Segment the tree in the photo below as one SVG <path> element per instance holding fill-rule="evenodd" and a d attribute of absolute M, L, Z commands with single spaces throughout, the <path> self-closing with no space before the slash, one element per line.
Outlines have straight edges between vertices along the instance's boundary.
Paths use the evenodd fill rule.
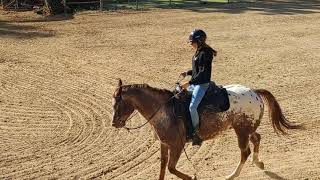
<path fill-rule="evenodd" d="M 59 14 L 64 12 L 64 5 L 63 5 L 61 0 L 44 0 L 45 2 L 45 11 L 47 14 L 54 15 Z"/>

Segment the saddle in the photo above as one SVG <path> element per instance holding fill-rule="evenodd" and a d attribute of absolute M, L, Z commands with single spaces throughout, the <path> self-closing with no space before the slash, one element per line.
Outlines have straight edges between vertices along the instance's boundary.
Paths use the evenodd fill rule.
<path fill-rule="evenodd" d="M 217 86 L 214 82 L 210 82 L 207 90 L 205 95 L 200 103 L 198 107 L 198 113 L 200 114 L 204 111 L 208 111 L 213 113 L 217 113 L 226 111 L 229 109 L 230 105 L 228 94 L 227 90 L 221 86 Z M 182 91 L 178 92 L 176 89 L 173 93 L 175 94 L 174 103 L 174 110 L 175 116 L 179 119 L 183 119 L 187 131 L 187 139 L 192 138 L 193 128 L 192 122 L 189 110 L 189 106 L 191 101 L 192 94 L 187 91 Z M 200 118 L 200 122 L 199 122 L 201 125 L 201 116 Z"/>

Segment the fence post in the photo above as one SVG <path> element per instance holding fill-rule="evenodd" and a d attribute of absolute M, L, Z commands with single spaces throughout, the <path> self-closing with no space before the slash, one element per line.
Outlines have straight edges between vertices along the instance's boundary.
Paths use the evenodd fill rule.
<path fill-rule="evenodd" d="M 138 10 L 138 0 L 136 0 L 136 10 Z"/>
<path fill-rule="evenodd" d="M 65 17 L 67 13 L 66 6 L 66 0 L 63 0 L 64 12 Z"/>
<path fill-rule="evenodd" d="M 103 0 L 100 0 L 100 11 L 103 11 Z"/>

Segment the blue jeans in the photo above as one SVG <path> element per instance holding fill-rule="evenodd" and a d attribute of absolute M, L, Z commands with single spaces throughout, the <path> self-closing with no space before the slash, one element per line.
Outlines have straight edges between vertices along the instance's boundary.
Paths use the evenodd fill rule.
<path fill-rule="evenodd" d="M 195 85 L 191 85 L 188 87 L 188 91 L 191 92 L 192 92 L 192 97 L 191 102 L 189 108 L 190 113 L 192 121 L 193 126 L 195 129 L 198 125 L 199 127 L 199 117 L 197 109 L 209 86 L 209 83 L 204 83 L 206 84 Z"/>

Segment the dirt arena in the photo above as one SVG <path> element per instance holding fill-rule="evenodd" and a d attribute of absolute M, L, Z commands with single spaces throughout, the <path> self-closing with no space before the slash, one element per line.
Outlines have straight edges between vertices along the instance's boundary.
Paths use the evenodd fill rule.
<path fill-rule="evenodd" d="M 144 83 L 157 87 L 171 89 L 181 72 L 191 68 L 191 57 L 194 51 L 185 43 L 192 28 L 203 28 L 208 34 L 208 43 L 218 50 L 218 56 L 214 59 L 213 78 L 217 84 L 241 84 L 255 88 L 265 88 L 275 95 L 289 120 L 304 123 L 307 130 L 292 131 L 288 137 L 278 136 L 274 133 L 266 112 L 258 131 L 262 136 L 260 158 L 264 161 L 266 170 L 262 171 L 247 161 L 238 179 L 300 179 L 304 180 L 320 179 L 320 114 L 319 110 L 320 94 L 320 33 L 320 1 L 313 1 L 300 6 L 289 3 L 276 4 L 273 0 L 269 3 L 218 5 L 204 9 L 185 10 L 173 9 L 161 9 L 149 11 L 111 12 L 84 12 L 76 14 L 73 18 L 64 19 L 60 17 L 45 19 L 30 12 L 0 12 L 0 179 L 143 179 L 158 179 L 160 164 L 159 142 L 155 141 L 151 127 L 148 125 L 131 133 L 111 127 L 112 108 L 111 103 L 111 96 L 117 84 L 116 78 L 122 78 L 125 84 Z M 197 172 L 197 177 L 202 180 L 223 179 L 235 168 L 240 158 L 236 136 L 232 129 L 213 140 L 207 141 L 199 148 L 187 145 L 186 150 L 191 159 L 190 163 L 183 153 L 176 168 L 191 175 Z M 142 124 L 146 121 L 139 115 L 127 124 L 132 127 Z M 178 179 L 167 171 L 165 179 Z"/>

